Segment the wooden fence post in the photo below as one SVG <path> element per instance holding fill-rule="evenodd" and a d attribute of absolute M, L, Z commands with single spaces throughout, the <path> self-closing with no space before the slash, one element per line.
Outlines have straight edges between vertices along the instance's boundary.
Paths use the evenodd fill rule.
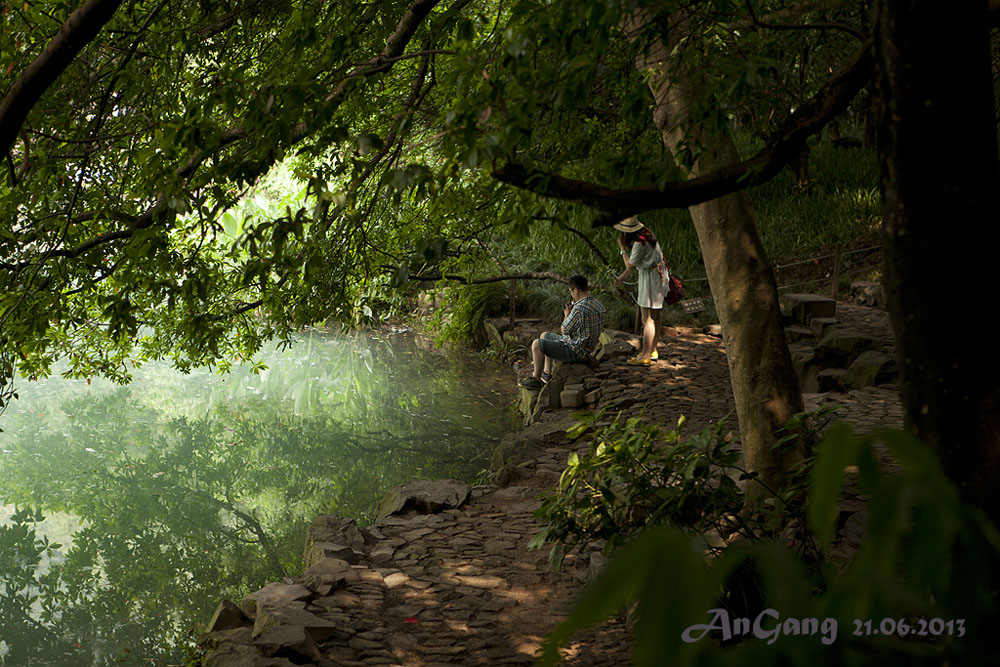
<path fill-rule="evenodd" d="M 515 325 L 515 320 L 516 300 L 515 296 L 516 292 L 516 280 L 510 280 L 509 285 L 509 330 L 513 332 Z"/>
<path fill-rule="evenodd" d="M 841 247 L 839 243 L 834 250 L 834 262 L 832 278 L 833 282 L 831 290 L 831 298 L 836 299 L 838 295 L 839 285 L 839 278 L 841 267 Z"/>

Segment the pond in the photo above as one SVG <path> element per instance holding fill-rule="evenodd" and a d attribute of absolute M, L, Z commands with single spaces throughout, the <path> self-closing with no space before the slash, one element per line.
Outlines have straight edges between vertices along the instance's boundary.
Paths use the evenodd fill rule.
<path fill-rule="evenodd" d="M 60 666 L 178 664 L 221 598 L 237 601 L 267 582 L 300 572 L 305 530 L 316 514 L 333 513 L 371 522 L 377 500 L 389 487 L 416 478 L 456 477 L 470 481 L 485 468 L 495 443 L 515 426 L 512 414 L 513 382 L 475 356 L 435 351 L 426 340 L 402 332 L 361 336 L 301 335 L 294 346 L 264 355 L 268 369 L 256 376 L 240 368 L 223 377 L 206 370 L 184 375 L 163 364 L 142 365 L 130 386 L 52 378 L 19 386 L 20 396 L 0 418 L 0 635 L 0 664 Z"/>

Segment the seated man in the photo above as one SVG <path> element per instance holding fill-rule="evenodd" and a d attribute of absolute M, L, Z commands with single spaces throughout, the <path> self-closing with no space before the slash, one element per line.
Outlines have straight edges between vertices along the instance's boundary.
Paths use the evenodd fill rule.
<path fill-rule="evenodd" d="M 521 386 L 531 389 L 541 388 L 551 377 L 553 359 L 568 363 L 585 363 L 591 358 L 599 343 L 599 337 L 605 322 L 605 309 L 599 301 L 590 295 L 587 279 L 580 274 L 569 278 L 569 291 L 573 301 L 567 303 L 564 309 L 565 318 L 561 326 L 564 335 L 546 332 L 532 342 L 531 351 L 533 366 L 533 376 L 520 382 Z"/>

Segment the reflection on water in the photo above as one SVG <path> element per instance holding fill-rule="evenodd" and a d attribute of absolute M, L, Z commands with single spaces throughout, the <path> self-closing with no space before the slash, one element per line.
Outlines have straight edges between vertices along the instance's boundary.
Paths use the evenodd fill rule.
<path fill-rule="evenodd" d="M 472 477 L 485 466 L 493 444 L 510 428 L 509 393 L 479 361 L 422 350 L 411 337 L 353 338 L 307 335 L 294 346 L 264 358 L 270 369 L 257 376 L 238 369 L 225 377 L 206 372 L 181 375 L 165 365 L 144 365 L 128 388 L 56 378 L 21 386 L 21 394 L 0 420 L 0 664 L 60 666 L 178 663 L 184 655 L 173 647 L 187 643 L 221 598 L 238 599 L 270 580 L 300 571 L 305 529 L 316 514 L 330 512 L 370 521 L 376 501 L 388 487 L 416 477 Z"/>

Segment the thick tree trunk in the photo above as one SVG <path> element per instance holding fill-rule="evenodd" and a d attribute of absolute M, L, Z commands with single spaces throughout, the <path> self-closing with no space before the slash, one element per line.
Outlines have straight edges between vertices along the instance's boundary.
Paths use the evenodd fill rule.
<path fill-rule="evenodd" d="M 947 7 L 924 0 L 885 0 L 880 4 L 878 53 L 880 109 L 879 152 L 882 171 L 886 287 L 890 312 L 898 344 L 906 427 L 935 446 L 950 477 L 956 482 L 966 500 L 984 509 L 1000 524 L 1000 353 L 992 339 L 994 310 L 988 299 L 997 283 L 997 261 L 1000 250 L 1000 174 L 991 72 L 987 2 L 965 2 Z"/>
<path fill-rule="evenodd" d="M 788 466 L 798 460 L 801 452 L 780 453 L 773 449 L 777 430 L 794 414 L 803 410 L 802 397 L 782 328 L 775 278 L 764 253 L 750 197 L 744 190 L 689 208 L 698 235 L 711 290 L 721 322 L 747 469 L 758 472 L 764 485 L 747 487 L 752 496 L 765 495 L 784 486 Z M 649 85 L 655 99 L 654 121 L 668 147 L 675 156 L 684 145 L 700 145 L 703 150 L 689 174 L 691 178 L 739 161 L 733 138 L 727 129 L 707 128 L 694 117 L 706 98 L 699 74 L 669 55 L 671 49 L 670 40 L 657 40 L 637 62 L 637 67 L 649 76 Z M 633 26 L 645 25 L 649 19 L 638 10 L 633 16 Z"/>

